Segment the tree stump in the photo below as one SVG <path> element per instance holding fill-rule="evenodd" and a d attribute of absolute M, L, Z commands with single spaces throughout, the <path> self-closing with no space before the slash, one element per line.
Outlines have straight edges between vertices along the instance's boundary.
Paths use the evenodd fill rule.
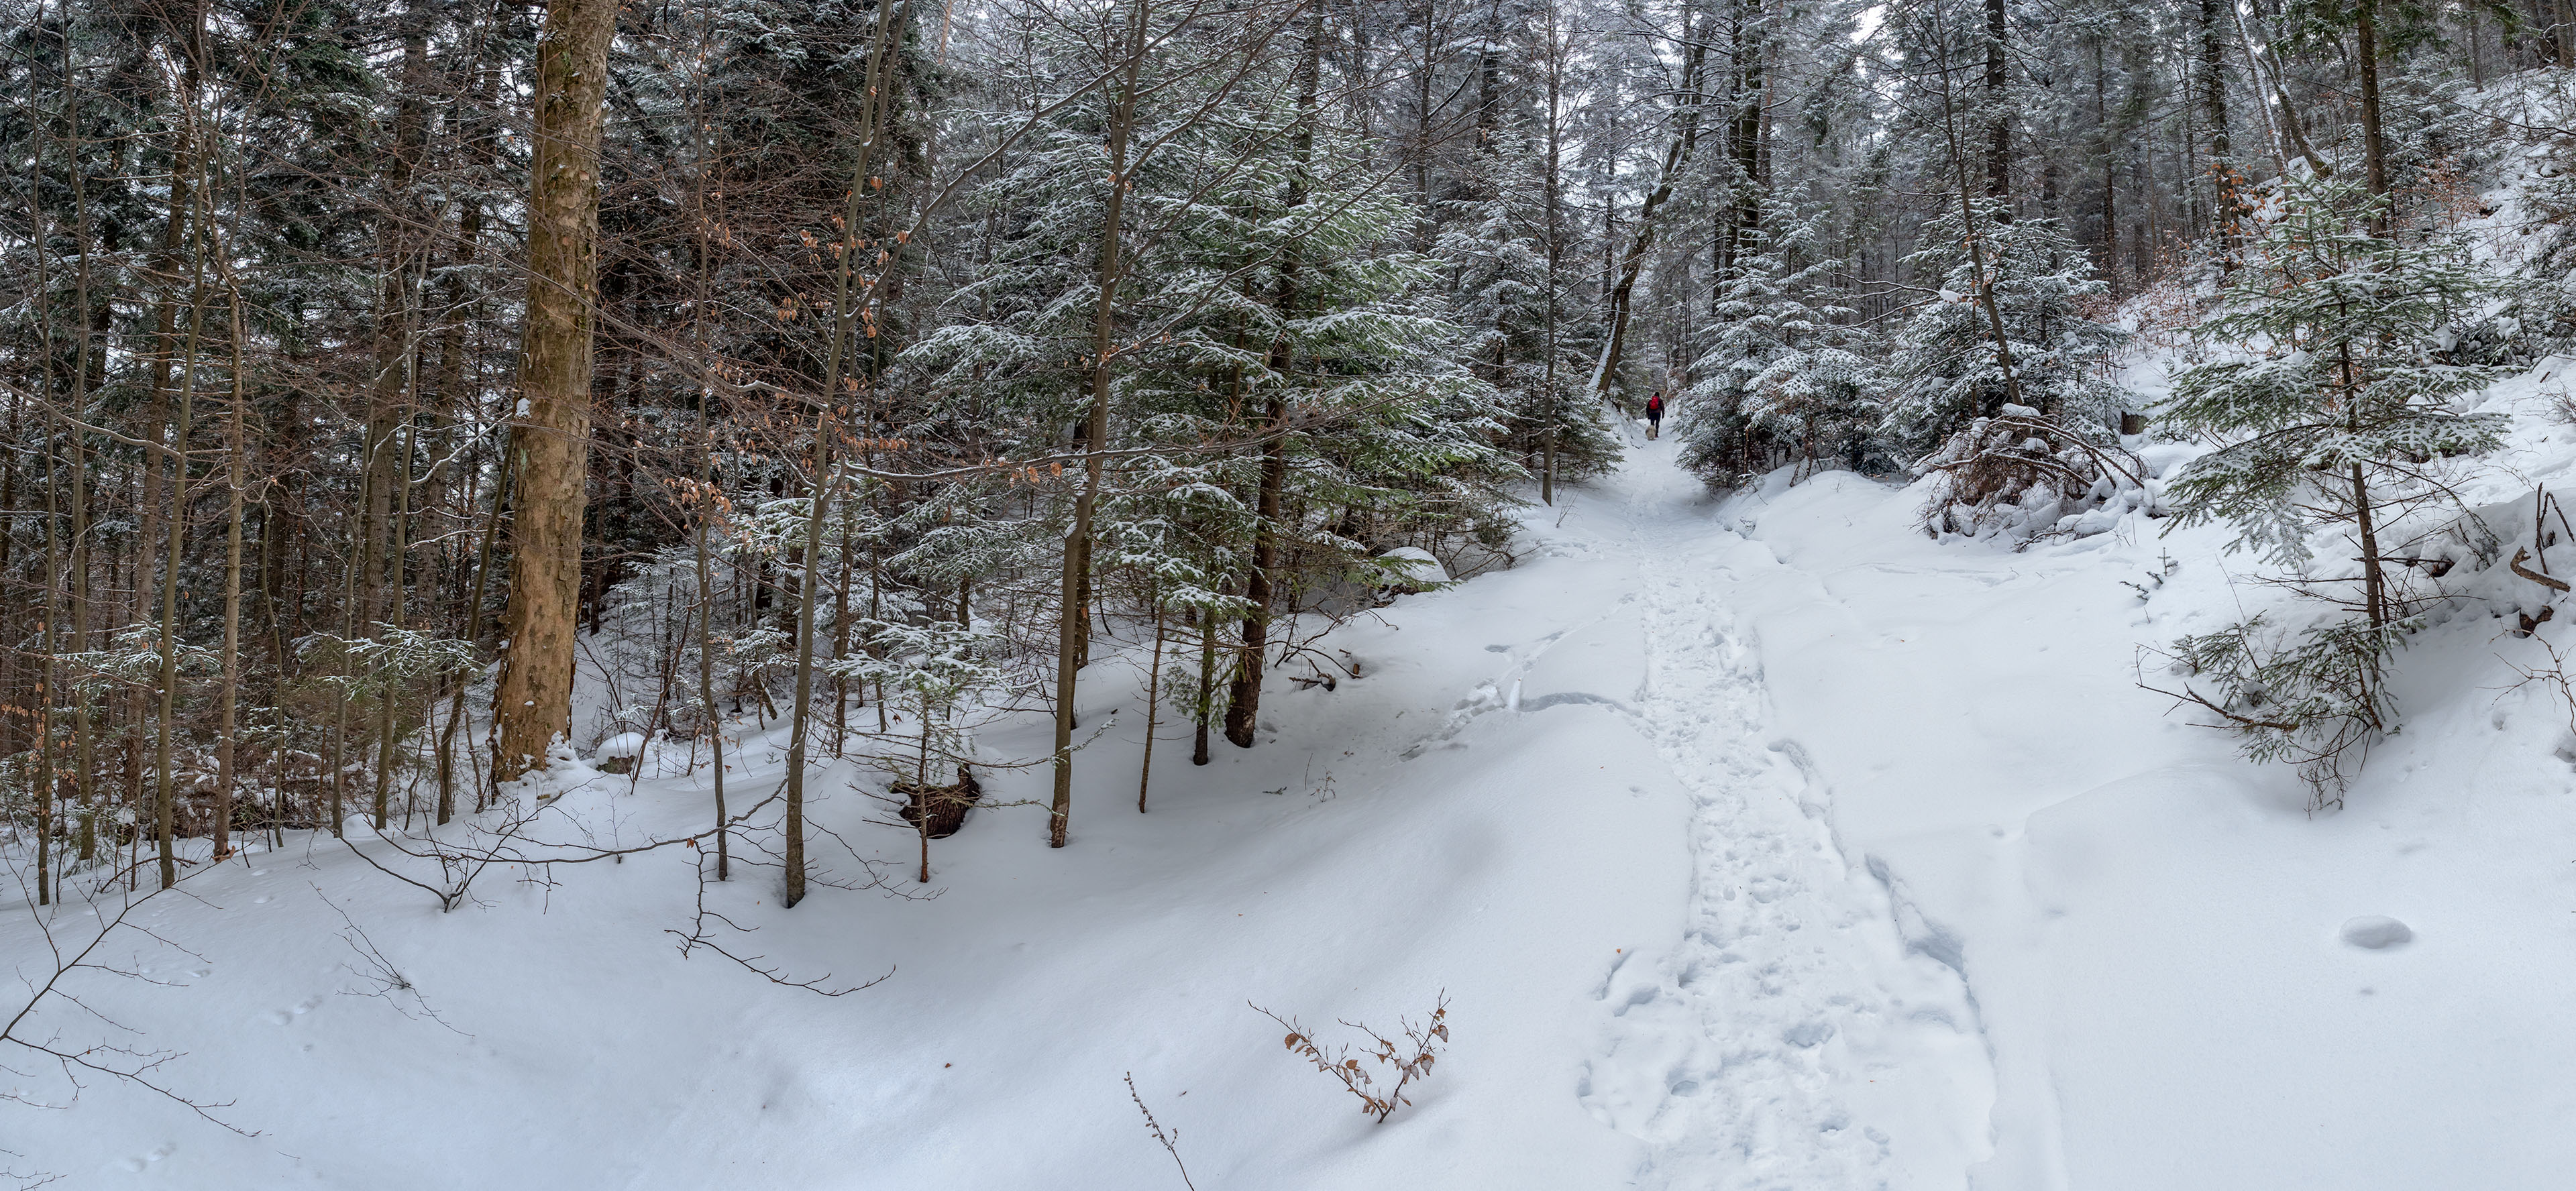
<path fill-rule="evenodd" d="M 981 798 L 980 786 L 968 767 L 961 765 L 957 783 L 925 787 L 916 782 L 900 781 L 889 786 L 889 793 L 904 798 L 905 802 L 899 812 L 902 819 L 934 839 L 951 837 L 961 828 L 970 810 Z"/>

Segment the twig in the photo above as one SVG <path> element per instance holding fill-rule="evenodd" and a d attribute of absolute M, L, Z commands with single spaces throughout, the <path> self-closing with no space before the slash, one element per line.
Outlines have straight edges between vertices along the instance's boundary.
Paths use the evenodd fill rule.
<path fill-rule="evenodd" d="M 343 919 L 346 928 L 341 939 L 372 971 L 363 973 L 344 965 L 342 969 L 380 986 L 371 990 L 342 990 L 342 995 L 372 996 L 385 1000 L 406 1018 L 414 1017 L 391 995 L 396 992 L 408 992 L 420 1010 L 419 1015 L 450 1031 L 468 1039 L 473 1037 L 444 1020 L 427 1001 L 414 982 L 402 973 L 343 908 L 333 901 L 317 885 L 312 887 L 319 898 Z"/>
<path fill-rule="evenodd" d="M 896 969 L 892 967 L 884 974 L 857 985 L 835 988 L 827 987 L 831 974 L 803 980 L 791 979 L 780 966 L 764 967 L 760 964 L 766 957 L 761 955 L 741 956 L 708 938 L 708 923 L 712 921 L 739 934 L 753 933 L 758 927 L 744 927 L 706 905 L 706 856 L 702 848 L 697 868 L 698 878 L 695 915 L 689 932 L 666 928 L 665 933 L 681 938 L 678 949 L 685 960 L 699 947 L 711 951 L 775 984 L 807 991 L 828 998 L 836 998 L 871 987 L 890 978 Z M 689 842 L 694 849 L 697 843 L 692 838 Z"/>
<path fill-rule="evenodd" d="M 1137 1105 L 1152 1136 L 1172 1157 L 1189 1191 L 1195 1191 L 1195 1187 L 1177 1150 L 1178 1129 L 1174 1128 L 1167 1133 L 1144 1103 L 1134 1083 L 1132 1072 L 1127 1072 L 1124 1078 L 1133 1101 Z"/>
<path fill-rule="evenodd" d="M 1408 1084 L 1427 1075 L 1450 1036 L 1445 1021 L 1447 999 L 1445 990 L 1437 995 L 1433 1012 L 1422 1024 L 1399 1018 L 1400 1031 L 1407 1041 L 1403 1046 L 1363 1024 L 1340 1019 L 1339 1024 L 1362 1032 L 1375 1046 L 1367 1056 L 1393 1073 L 1393 1084 L 1382 1097 L 1373 1090 L 1374 1079 L 1345 1044 L 1327 1052 L 1302 1023 L 1252 1003 L 1250 1007 L 1289 1030 L 1284 1045 L 1336 1080 L 1362 1101 L 1363 1112 L 1382 1124 L 1408 1100 L 1403 1093 Z"/>
<path fill-rule="evenodd" d="M 59 1032 L 35 1039 L 24 1033 L 37 1009 L 49 999 L 67 1002 L 104 1025 L 126 1035 L 140 1032 L 107 1017 L 64 986 L 73 973 L 88 971 L 159 983 L 138 972 L 114 967 L 92 957 L 121 929 L 133 930 L 168 946 L 176 946 L 128 920 L 136 909 L 174 886 L 129 896 L 86 943 L 68 954 L 44 913 L 30 914 L 51 957 L 53 971 L 41 980 L 28 979 L 33 990 L 0 1027 L 0 1041 L 52 1060 L 78 1099 L 83 1074 L 101 1075 L 138 1087 L 187 1109 L 202 1119 L 246 1138 L 260 1134 L 214 1116 L 215 1110 L 230 1107 L 235 1101 L 203 1102 L 186 1097 L 155 1078 L 156 1070 L 184 1056 L 181 1051 L 145 1050 L 103 1042 L 75 1048 L 61 1042 Z M 0 1094 L 0 1099 L 27 1104 L 39 1103 L 21 1091 Z M 0 1070 L 23 1076 L 17 1069 L 0 1066 Z"/>

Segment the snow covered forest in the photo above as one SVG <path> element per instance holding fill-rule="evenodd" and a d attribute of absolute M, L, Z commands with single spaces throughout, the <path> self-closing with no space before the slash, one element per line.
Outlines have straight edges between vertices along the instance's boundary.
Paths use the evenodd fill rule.
<path fill-rule="evenodd" d="M 2576 687 L 2561 604 L 2576 538 L 2559 496 L 2576 462 L 2576 7 L 2332 0 L 655 0 L 8 0 L 0 61 L 0 865 L 0 1185 L 254 1187 L 2220 1189 L 2551 1186 L 2576 1167 L 2576 1029 L 2556 1007 L 2576 949 Z"/>

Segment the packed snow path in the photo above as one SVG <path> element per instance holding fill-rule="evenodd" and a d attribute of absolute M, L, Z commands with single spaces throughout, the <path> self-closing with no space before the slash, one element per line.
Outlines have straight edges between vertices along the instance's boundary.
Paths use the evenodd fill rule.
<path fill-rule="evenodd" d="M 1969 1166 L 1984 1156 L 1991 1077 L 1955 941 L 1906 919 L 1881 878 L 1842 853 L 1833 835 L 1831 796 L 1808 771 L 1797 742 L 1780 737 L 1770 723 L 1758 645 L 1726 605 L 1727 582 L 1737 562 L 1772 563 L 1768 553 L 1717 523 L 1704 487 L 1676 466 L 1669 441 L 1634 450 L 1621 473 L 1597 491 L 1578 495 L 1565 525 L 1569 545 L 1637 571 L 1631 605 L 1610 621 L 1642 637 L 1643 663 L 1635 720 L 1690 797 L 1691 888 L 1684 935 L 1665 952 L 1623 955 L 1598 992 L 1608 1018 L 1577 1091 L 1594 1117 L 1651 1145 L 1640 1185 L 1703 1188 L 1922 1188 L 1964 1186 Z M 1535 710 L 1563 693 L 1524 690 L 1519 706 Z"/>

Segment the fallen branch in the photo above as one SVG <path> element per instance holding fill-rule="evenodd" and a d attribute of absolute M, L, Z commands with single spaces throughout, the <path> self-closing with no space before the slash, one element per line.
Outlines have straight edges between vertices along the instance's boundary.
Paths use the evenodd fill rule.
<path fill-rule="evenodd" d="M 2530 559 L 2529 549 L 2518 547 L 2516 553 L 2508 564 L 2513 573 L 2535 583 L 2562 593 L 2569 592 L 2571 588 L 2569 583 L 2544 574 L 2535 572 L 2521 565 Z"/>

